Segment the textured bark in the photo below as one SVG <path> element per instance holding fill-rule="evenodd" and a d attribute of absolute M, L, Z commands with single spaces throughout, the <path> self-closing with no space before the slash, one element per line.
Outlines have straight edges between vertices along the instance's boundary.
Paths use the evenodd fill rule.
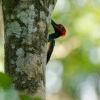
<path fill-rule="evenodd" d="M 37 95 L 45 99 L 45 76 L 46 56 L 47 42 L 48 32 L 48 28 L 50 24 L 52 10 L 53 10 L 56 0 L 2 0 L 3 13 L 4 17 L 4 21 L 5 41 L 5 72 L 9 74 L 12 77 L 15 87 L 22 92 L 27 93 L 31 95 Z"/>

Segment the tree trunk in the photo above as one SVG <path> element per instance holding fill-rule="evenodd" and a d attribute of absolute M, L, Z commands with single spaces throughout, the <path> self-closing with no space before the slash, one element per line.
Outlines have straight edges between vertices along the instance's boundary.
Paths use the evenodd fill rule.
<path fill-rule="evenodd" d="M 48 28 L 50 24 L 52 10 L 53 10 L 56 0 L 2 0 L 3 13 L 4 17 L 4 21 L 5 41 L 5 72 L 11 76 L 13 80 L 13 82 L 16 88 L 22 92 L 27 93 L 33 96 L 33 95 L 37 95 L 45 99 L 45 70 L 47 54 L 46 55 L 47 44 L 48 32 Z"/>

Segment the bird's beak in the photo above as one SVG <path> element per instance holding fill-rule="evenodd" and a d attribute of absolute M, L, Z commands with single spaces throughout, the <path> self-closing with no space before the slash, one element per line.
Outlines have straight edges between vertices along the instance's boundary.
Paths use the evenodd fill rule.
<path fill-rule="evenodd" d="M 51 19 L 51 23 L 54 29 L 56 29 L 57 24 L 52 20 Z"/>

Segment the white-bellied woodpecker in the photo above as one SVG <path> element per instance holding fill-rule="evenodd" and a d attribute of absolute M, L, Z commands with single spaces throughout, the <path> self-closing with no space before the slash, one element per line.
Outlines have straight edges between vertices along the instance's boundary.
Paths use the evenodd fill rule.
<path fill-rule="evenodd" d="M 66 30 L 64 26 L 60 24 L 56 24 L 52 19 L 51 22 L 51 23 L 53 27 L 55 32 L 51 34 L 49 34 L 49 37 L 48 42 L 50 42 L 49 48 L 47 54 L 47 64 L 48 62 L 49 61 L 54 48 L 55 44 L 55 39 L 61 37 L 61 36 L 65 36 L 66 34 Z"/>

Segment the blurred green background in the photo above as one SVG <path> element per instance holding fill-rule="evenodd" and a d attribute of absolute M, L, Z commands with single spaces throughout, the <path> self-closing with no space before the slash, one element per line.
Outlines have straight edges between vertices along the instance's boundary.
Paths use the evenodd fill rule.
<path fill-rule="evenodd" d="M 46 77 L 47 85 L 46 83 L 47 91 L 47 100 L 100 100 L 100 0 L 58 0 L 52 15 L 52 18 L 55 22 L 63 24 L 66 28 L 67 32 L 67 34 L 63 39 L 63 37 L 56 40 L 56 44 L 51 60 L 48 64 L 47 66 Z M 0 7 L 0 71 L 3 71 L 4 54 L 3 43 L 4 45 L 3 32 L 2 17 L 1 6 Z M 50 32 L 54 31 L 51 28 Z"/>

